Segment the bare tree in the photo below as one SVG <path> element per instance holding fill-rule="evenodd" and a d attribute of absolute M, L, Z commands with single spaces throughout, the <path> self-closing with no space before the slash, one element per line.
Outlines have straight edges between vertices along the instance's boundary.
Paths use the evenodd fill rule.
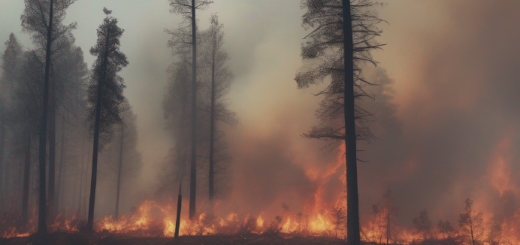
<path fill-rule="evenodd" d="M 317 94 L 325 97 L 316 113 L 323 123 L 320 127 L 314 127 L 307 133 L 303 135 L 309 138 L 327 139 L 345 143 L 346 151 L 347 185 L 347 244 L 360 244 L 359 211 L 357 176 L 356 140 L 362 139 L 370 140 L 372 136 L 366 124 L 366 120 L 371 116 L 369 112 L 360 107 L 356 101 L 369 95 L 363 90 L 363 86 L 372 84 L 363 77 L 361 66 L 364 62 L 374 63 L 370 51 L 382 47 L 374 39 L 382 33 L 374 25 L 382 21 L 371 11 L 374 4 L 369 0 L 302 0 L 302 8 L 308 9 L 303 18 L 303 24 L 304 28 L 313 30 L 304 38 L 311 39 L 303 44 L 301 54 L 304 61 L 309 61 L 303 66 L 304 71 L 298 73 L 295 79 L 299 88 L 305 88 L 311 85 L 324 82 L 326 78 L 330 78 L 330 84 L 322 91 Z"/>
<path fill-rule="evenodd" d="M 191 158 L 190 191 L 190 199 L 189 216 L 191 220 L 194 217 L 196 212 L 196 141 L 196 127 L 197 123 L 196 108 L 196 95 L 197 71 L 196 73 L 197 64 L 196 60 L 197 56 L 196 47 L 197 47 L 196 28 L 196 9 L 203 9 L 213 2 L 209 0 L 168 0 L 171 7 L 170 12 L 181 14 L 185 20 L 191 20 L 192 38 L 192 70 L 191 103 L 192 107 L 191 120 L 192 127 L 191 128 Z"/>
<path fill-rule="evenodd" d="M 119 49 L 120 45 L 120 38 L 125 31 L 117 26 L 117 19 L 110 17 L 111 12 L 104 7 L 104 12 L 107 16 L 98 29 L 98 39 L 96 45 L 90 49 L 91 54 L 97 56 L 93 69 L 92 76 L 92 83 L 88 91 L 90 105 L 92 105 L 89 116 L 89 120 L 94 133 L 94 139 L 92 163 L 92 171 L 88 215 L 87 230 L 93 232 L 94 209 L 96 190 L 98 153 L 102 148 L 103 144 L 109 141 L 112 135 L 112 126 L 116 123 L 121 122 L 120 114 L 121 104 L 124 100 L 123 92 L 124 86 L 124 80 L 116 74 L 129 64 L 126 57 Z M 103 141 L 100 147 L 100 138 L 102 138 Z"/>

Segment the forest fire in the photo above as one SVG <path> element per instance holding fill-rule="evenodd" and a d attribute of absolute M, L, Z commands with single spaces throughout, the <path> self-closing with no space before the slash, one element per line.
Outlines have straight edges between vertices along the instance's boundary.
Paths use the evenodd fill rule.
<path fill-rule="evenodd" d="M 119 1 L 26 0 L 22 1 L 0 1 L 2 21 L 0 56 L 0 244 L 84 244 L 170 244 L 377 245 L 520 245 L 520 96 L 520 52 L 519 1 L 459 0 L 308 0 L 260 1 L 164 0 L 123 4 Z"/>

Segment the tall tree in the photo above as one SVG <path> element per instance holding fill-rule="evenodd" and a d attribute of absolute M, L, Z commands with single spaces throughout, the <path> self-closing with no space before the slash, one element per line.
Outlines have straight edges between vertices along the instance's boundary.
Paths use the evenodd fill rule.
<path fill-rule="evenodd" d="M 4 153 L 5 151 L 6 133 L 7 115 L 10 114 L 8 110 L 11 98 L 11 93 L 13 92 L 13 88 L 19 75 L 18 73 L 22 54 L 22 49 L 15 35 L 11 33 L 8 40 L 5 42 L 6 48 L 1 57 L 2 61 L 2 67 L 1 65 L 2 75 L 0 79 L 0 152 L 0 200 L 1 198 L 0 208 L 3 208 L 4 202 L 9 199 L 4 197 L 4 191 L 7 182 L 3 177 L 3 170 L 6 166 Z"/>
<path fill-rule="evenodd" d="M 77 28 L 75 23 L 65 26 L 61 24 L 66 15 L 65 10 L 76 0 L 62 0 L 58 1 L 50 0 L 25 0 L 25 8 L 21 17 L 22 25 L 24 31 L 32 33 L 32 41 L 40 47 L 45 47 L 45 65 L 44 80 L 42 118 L 41 123 L 39 151 L 39 208 L 38 233 L 43 234 L 47 233 L 46 217 L 47 213 L 46 200 L 46 143 L 49 100 L 49 79 L 51 56 L 51 47 L 54 40 L 67 33 L 71 30 Z M 53 180 L 49 182 L 50 186 L 54 181 Z"/>
<path fill-rule="evenodd" d="M 216 158 L 215 155 L 219 152 L 215 148 L 216 141 L 217 125 L 218 121 L 233 125 L 237 123 L 234 112 L 229 111 L 224 103 L 223 98 L 229 91 L 234 75 L 226 65 L 228 59 L 228 55 L 223 49 L 223 25 L 219 23 L 218 17 L 215 13 L 210 20 L 211 25 L 209 29 L 206 33 L 206 38 L 207 46 L 205 52 L 205 61 L 211 68 L 211 82 L 209 91 L 210 105 L 209 111 L 210 115 L 209 146 L 209 196 L 210 212 L 213 212 L 213 201 L 215 193 L 215 180 L 216 164 L 223 160 L 227 160 L 227 158 Z"/>
<path fill-rule="evenodd" d="M 371 84 L 363 76 L 361 66 L 364 61 L 375 64 L 369 51 L 382 47 L 373 39 L 381 33 L 374 25 L 381 21 L 371 9 L 374 4 L 369 0 L 302 0 L 302 8 L 308 9 L 303 18 L 303 24 L 304 28 L 313 30 L 304 38 L 311 39 L 303 44 L 301 54 L 304 61 L 315 61 L 304 64 L 304 71 L 298 73 L 295 79 L 299 88 L 305 88 L 311 85 L 324 82 L 326 78 L 330 78 L 330 85 L 317 94 L 325 97 L 316 114 L 322 121 L 322 125 L 313 128 L 303 136 L 310 138 L 334 140 L 344 142 L 347 178 L 347 243 L 351 245 L 360 244 L 359 211 L 357 171 L 356 140 L 363 139 L 368 140 L 372 138 L 364 120 L 370 113 L 363 109 L 356 103 L 356 99 L 369 96 L 363 89 L 364 85 Z"/>
<path fill-rule="evenodd" d="M 41 79 L 44 73 L 44 64 L 33 50 L 25 52 L 22 66 L 22 70 L 19 81 L 14 88 L 14 92 L 16 99 L 14 106 L 17 110 L 15 121 L 21 126 L 21 137 L 25 138 L 27 142 L 24 142 L 25 149 L 24 154 L 25 154 L 24 169 L 22 203 L 22 225 L 26 225 L 28 220 L 29 200 L 30 175 L 31 159 L 31 139 L 38 135 L 38 126 L 41 122 L 41 114 L 37 113 L 41 110 L 41 96 L 43 92 L 41 87 L 42 83 Z"/>
<path fill-rule="evenodd" d="M 204 8 L 214 2 L 209 0 L 168 0 L 171 7 L 170 12 L 181 14 L 185 20 L 191 20 L 192 38 L 192 69 L 191 104 L 192 108 L 191 119 L 191 154 L 190 177 L 190 195 L 189 218 L 191 219 L 195 216 L 196 210 L 196 151 L 197 139 L 196 135 L 197 115 L 196 111 L 197 89 L 196 85 L 197 81 L 197 53 L 197 49 L 196 10 Z"/>
<path fill-rule="evenodd" d="M 94 132 L 91 184 L 88 214 L 87 230 L 93 232 L 93 223 L 96 188 L 98 152 L 103 148 L 99 146 L 101 137 L 104 143 L 109 141 L 113 131 L 112 128 L 115 123 L 121 122 L 120 113 L 121 108 L 120 105 L 124 102 L 123 90 L 125 86 L 122 78 L 116 74 L 127 66 L 128 62 L 126 56 L 120 50 L 120 40 L 124 30 L 118 27 L 116 19 L 110 16 L 111 11 L 104 8 L 104 12 L 107 16 L 98 29 L 98 39 L 96 45 L 90 49 L 91 55 L 98 56 L 93 66 L 92 77 L 92 83 L 88 90 L 89 101 L 92 106 L 89 115 L 89 121 L 92 122 L 92 128 Z"/>

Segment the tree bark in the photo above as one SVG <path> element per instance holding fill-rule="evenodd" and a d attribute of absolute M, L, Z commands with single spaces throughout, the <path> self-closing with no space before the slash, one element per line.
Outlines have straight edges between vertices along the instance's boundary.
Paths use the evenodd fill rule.
<path fill-rule="evenodd" d="M 31 155 L 31 143 L 30 134 L 27 134 L 27 146 L 25 154 L 25 156 L 23 186 L 22 210 L 22 225 L 26 227 L 28 220 L 28 211 L 29 197 L 30 175 L 30 169 L 31 161 L 30 163 Z"/>
<path fill-rule="evenodd" d="M 43 97 L 43 108 L 41 129 L 40 133 L 39 156 L 39 210 L 38 229 L 38 233 L 42 235 L 47 235 L 46 212 L 46 145 L 47 123 L 47 119 L 49 99 L 49 73 L 51 53 L 52 32 L 53 8 L 53 0 L 50 0 L 50 6 L 47 39 L 45 72 Z"/>
<path fill-rule="evenodd" d="M 94 135 L 93 151 L 92 166 L 91 185 L 89 203 L 88 219 L 87 224 L 87 229 L 89 232 L 93 232 L 94 206 L 95 204 L 95 198 L 97 175 L 97 162 L 98 158 L 99 138 L 100 125 L 101 117 L 102 95 L 102 91 L 103 83 L 106 78 L 108 58 L 108 46 L 109 42 L 110 34 L 109 30 L 107 30 L 107 34 L 105 46 L 104 61 L 104 71 L 103 78 L 99 80 L 98 85 L 96 108 Z"/>
<path fill-rule="evenodd" d="M 124 136 L 124 125 L 122 125 L 121 128 L 121 140 L 120 151 L 119 162 L 118 171 L 117 188 L 116 201 L 115 216 L 116 220 L 118 220 L 119 208 L 120 188 L 121 180 L 122 162 L 123 156 Z"/>
<path fill-rule="evenodd" d="M 356 140 L 355 120 L 354 109 L 354 101 L 353 46 L 352 21 L 351 17 L 350 0 L 343 0 L 343 18 L 344 52 L 345 85 L 344 96 L 345 137 L 347 184 L 347 245 L 360 245 L 359 209 L 357 171 Z"/>
<path fill-rule="evenodd" d="M 193 58 L 192 63 L 192 98 L 192 110 L 191 147 L 191 163 L 190 186 L 190 198 L 189 217 L 190 219 L 194 218 L 196 211 L 196 130 L 197 126 L 196 113 L 196 97 L 197 93 L 196 88 L 196 49 L 196 11 L 195 0 L 192 0 L 192 6 L 191 4 L 192 12 L 192 54 Z"/>
<path fill-rule="evenodd" d="M 212 53 L 212 67 L 211 88 L 210 123 L 210 137 L 209 170 L 209 196 L 210 214 L 213 214 L 214 208 L 213 204 L 214 194 L 214 151 L 215 117 L 215 51 L 216 47 L 215 46 L 215 42 L 213 42 Z M 213 36 L 214 40 L 217 37 Z M 216 35 L 215 33 L 212 34 Z"/>

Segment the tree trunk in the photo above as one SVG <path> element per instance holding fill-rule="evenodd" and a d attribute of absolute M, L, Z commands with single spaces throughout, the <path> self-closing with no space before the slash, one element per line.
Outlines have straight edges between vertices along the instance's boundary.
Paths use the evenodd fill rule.
<path fill-rule="evenodd" d="M 108 48 L 110 33 L 107 29 L 107 34 L 105 46 L 104 61 L 104 71 L 103 78 L 98 82 L 98 86 L 96 108 L 95 123 L 94 132 L 93 153 L 92 164 L 91 185 L 89 203 L 88 216 L 87 229 L 89 232 L 93 232 L 94 206 L 95 204 L 95 198 L 97 175 L 97 162 L 98 158 L 99 138 L 101 118 L 102 94 L 103 83 L 106 78 L 108 58 Z"/>
<path fill-rule="evenodd" d="M 30 134 L 27 134 L 27 146 L 25 154 L 24 174 L 23 183 L 23 189 L 22 210 L 22 225 L 25 227 L 27 224 L 28 220 L 29 192 L 30 180 L 31 150 L 31 143 Z"/>
<path fill-rule="evenodd" d="M 178 238 L 179 237 L 180 223 L 181 210 L 182 202 L 182 195 L 181 190 L 182 182 L 180 182 L 179 185 L 178 201 L 177 206 L 177 212 L 175 229 L 174 238 Z"/>
<path fill-rule="evenodd" d="M 80 182 L 78 193 L 78 219 L 80 219 L 82 218 L 82 214 L 81 210 L 82 206 L 83 188 L 83 184 L 84 180 L 83 181 L 84 172 L 87 172 L 85 171 L 84 170 L 84 147 L 84 140 L 83 138 L 82 149 L 82 155 L 80 164 L 79 168 Z"/>
<path fill-rule="evenodd" d="M 117 189 L 116 200 L 115 217 L 118 221 L 119 207 L 120 190 L 121 178 L 122 162 L 123 156 L 124 136 L 124 125 L 122 125 L 121 128 L 121 141 L 120 150 L 119 163 L 118 170 Z"/>
<path fill-rule="evenodd" d="M 63 170 L 64 166 L 65 146 L 65 120 L 63 116 L 62 121 L 62 126 L 61 143 L 59 169 L 57 187 L 56 192 L 56 196 L 55 211 L 60 214 L 60 202 L 62 195 L 62 188 Z"/>
<path fill-rule="evenodd" d="M 345 135 L 347 184 L 347 245 L 360 245 L 359 209 L 357 171 L 356 138 L 354 104 L 354 95 L 353 52 L 353 39 L 350 0 L 343 0 L 343 21 L 344 43 L 344 58 L 345 80 L 344 101 Z"/>
<path fill-rule="evenodd" d="M 211 89 L 211 97 L 210 120 L 210 137 L 209 170 L 209 196 L 210 214 L 213 214 L 213 210 L 214 188 L 214 151 L 215 117 L 215 51 L 216 47 L 214 42 L 213 44 L 212 57 L 212 66 Z M 217 37 L 212 37 L 215 38 Z"/>
<path fill-rule="evenodd" d="M 192 90 L 191 88 L 192 95 L 192 110 L 191 151 L 191 164 L 190 187 L 190 197 L 189 218 L 191 219 L 195 216 L 196 210 L 196 130 L 197 126 L 196 113 L 196 97 L 197 93 L 196 88 L 196 50 L 196 12 L 195 0 L 192 0 L 192 6 L 191 4 L 192 12 L 192 54 L 193 58 L 192 63 Z"/>
<path fill-rule="evenodd" d="M 50 0 L 50 10 L 48 26 L 47 31 L 48 31 L 47 36 L 45 74 L 44 83 L 42 123 L 41 128 L 40 134 L 39 155 L 39 208 L 38 231 L 39 234 L 43 235 L 47 234 L 46 215 L 46 145 L 47 123 L 47 119 L 49 99 L 49 73 L 51 53 L 51 44 L 52 40 L 53 0 Z"/>
<path fill-rule="evenodd" d="M 50 81 L 50 93 L 49 97 L 50 101 L 49 108 L 49 113 L 48 117 L 49 121 L 49 126 L 48 130 L 49 136 L 49 165 L 48 170 L 49 174 L 48 185 L 48 218 L 49 216 L 48 222 L 52 222 L 55 216 L 54 208 L 55 202 L 55 181 L 56 177 L 55 175 L 56 147 L 56 115 L 55 86 L 54 81 Z"/>

